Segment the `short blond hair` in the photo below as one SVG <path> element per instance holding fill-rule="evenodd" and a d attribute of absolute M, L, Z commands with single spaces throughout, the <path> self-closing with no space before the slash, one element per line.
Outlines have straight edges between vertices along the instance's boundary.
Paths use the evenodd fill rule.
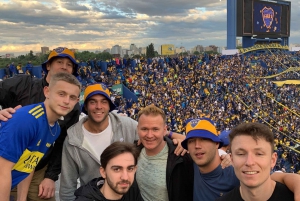
<path fill-rule="evenodd" d="M 163 120 L 166 125 L 166 116 L 163 110 L 157 107 L 153 104 L 146 106 L 145 108 L 140 111 L 139 111 L 138 115 L 138 119 L 142 116 L 140 115 L 144 115 L 148 116 L 149 115 L 156 116 L 160 115 L 163 119 Z"/>

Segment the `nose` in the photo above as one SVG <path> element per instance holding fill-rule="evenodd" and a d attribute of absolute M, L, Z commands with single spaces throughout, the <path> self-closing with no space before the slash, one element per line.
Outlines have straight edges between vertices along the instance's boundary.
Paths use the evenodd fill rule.
<path fill-rule="evenodd" d="M 254 158 L 252 154 L 247 154 L 246 163 L 245 164 L 246 166 L 250 166 L 254 165 Z"/>
<path fill-rule="evenodd" d="M 70 97 L 69 96 L 65 96 L 64 101 L 65 104 L 69 104 L 70 100 Z"/>
<path fill-rule="evenodd" d="M 97 102 L 96 105 L 96 109 L 101 109 L 102 107 L 102 103 L 101 102 Z"/>
<path fill-rule="evenodd" d="M 121 178 L 123 180 L 128 180 L 129 176 L 128 178 L 128 174 L 127 169 L 125 169 L 122 171 Z"/>
<path fill-rule="evenodd" d="M 200 139 L 196 139 L 195 142 L 195 148 L 202 148 L 201 144 L 201 140 Z"/>

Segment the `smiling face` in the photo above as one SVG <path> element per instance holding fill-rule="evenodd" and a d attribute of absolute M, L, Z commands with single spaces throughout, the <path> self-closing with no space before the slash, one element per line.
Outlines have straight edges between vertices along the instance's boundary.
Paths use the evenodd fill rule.
<path fill-rule="evenodd" d="M 236 176 L 240 181 L 242 186 L 250 188 L 256 188 L 265 184 L 270 178 L 270 174 L 271 168 L 273 168 L 277 160 L 277 156 L 275 152 L 272 152 L 271 144 L 261 137 L 256 140 L 254 140 L 252 136 L 242 135 L 236 136 L 231 142 L 231 150 L 232 154 L 231 156 Z"/>
<path fill-rule="evenodd" d="M 68 58 L 60 57 L 55 57 L 57 58 L 53 58 L 50 62 L 49 61 L 46 65 L 48 72 L 47 79 L 46 77 L 48 84 L 52 76 L 56 74 L 56 73 L 63 72 L 72 74 L 74 65 L 72 61 Z"/>
<path fill-rule="evenodd" d="M 165 145 L 164 136 L 166 134 L 167 130 L 167 125 L 166 125 L 162 116 L 157 114 L 157 115 L 150 114 L 148 115 L 143 114 L 139 117 L 138 122 L 138 127 L 137 125 L 138 130 L 138 134 L 142 144 L 144 145 L 146 153 L 148 156 L 152 156 L 157 154 L 163 149 Z"/>
<path fill-rule="evenodd" d="M 110 109 L 109 101 L 108 100 L 105 96 L 99 94 L 95 94 L 97 95 L 94 95 L 88 99 L 85 105 L 85 108 L 88 114 L 90 123 L 95 124 L 101 125 L 102 124 L 108 124 L 108 116 Z"/>

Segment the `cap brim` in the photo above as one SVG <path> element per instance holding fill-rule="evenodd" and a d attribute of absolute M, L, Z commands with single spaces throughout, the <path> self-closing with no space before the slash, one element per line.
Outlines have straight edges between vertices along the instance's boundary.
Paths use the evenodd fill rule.
<path fill-rule="evenodd" d="M 187 143 L 189 139 L 194 138 L 206 138 L 212 140 L 214 142 L 219 143 L 219 148 L 222 147 L 223 143 L 219 138 L 219 137 L 212 133 L 206 130 L 192 130 L 194 131 L 190 131 L 187 135 L 186 139 L 185 140 L 181 142 L 182 147 L 187 150 Z"/>

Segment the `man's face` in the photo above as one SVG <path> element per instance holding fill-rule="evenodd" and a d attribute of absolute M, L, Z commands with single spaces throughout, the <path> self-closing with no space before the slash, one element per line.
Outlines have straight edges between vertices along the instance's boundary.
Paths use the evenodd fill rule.
<path fill-rule="evenodd" d="M 52 75 L 56 74 L 60 72 L 64 72 L 72 74 L 73 70 L 73 65 L 74 65 L 70 59 L 69 58 L 57 57 L 56 59 L 55 57 L 51 64 L 48 61 L 47 66 L 48 74 Z"/>
<path fill-rule="evenodd" d="M 209 172 L 213 170 L 215 167 L 211 168 L 215 159 L 216 155 L 218 157 L 217 153 L 219 144 L 209 139 L 205 138 L 192 138 L 188 140 L 187 145 L 188 150 L 193 160 L 198 166 L 201 171 Z"/>
<path fill-rule="evenodd" d="M 245 135 L 241 135 L 234 138 L 231 143 L 231 148 L 232 154 L 231 156 L 236 176 L 240 180 L 241 184 L 249 188 L 259 187 L 270 178 L 270 174 L 271 168 L 273 168 L 276 162 L 277 158 L 276 152 L 272 153 L 271 148 L 271 144 L 265 140 L 260 138 L 256 141 L 250 136 Z"/>
<path fill-rule="evenodd" d="M 165 143 L 163 138 L 167 131 L 167 126 L 164 121 L 162 116 L 160 115 L 155 115 L 157 116 L 151 115 L 146 115 L 142 114 L 139 118 L 138 123 L 138 127 L 137 125 L 139 138 L 140 139 L 146 150 L 147 155 L 155 155 L 159 153 L 164 147 Z"/>
<path fill-rule="evenodd" d="M 104 170 L 101 166 L 100 171 L 100 173 L 103 178 L 105 178 L 104 188 L 106 192 L 105 193 L 118 196 L 123 195 L 128 191 L 134 180 L 134 176 L 136 171 L 136 168 L 134 158 L 132 154 L 127 152 L 119 155 L 111 159 Z"/>
<path fill-rule="evenodd" d="M 56 84 L 49 87 L 45 87 L 44 92 L 47 99 L 49 103 L 49 107 L 50 111 L 46 111 L 53 114 L 59 117 L 67 115 L 68 113 L 72 111 L 76 103 L 78 102 L 79 98 L 80 91 L 79 87 L 73 84 L 63 81 L 57 81 Z"/>
<path fill-rule="evenodd" d="M 94 95 L 88 99 L 86 104 L 85 107 L 89 117 L 89 120 L 94 123 L 100 124 L 106 121 L 107 121 L 108 116 L 110 108 L 109 102 L 105 96 L 98 94 L 96 95 Z"/>

